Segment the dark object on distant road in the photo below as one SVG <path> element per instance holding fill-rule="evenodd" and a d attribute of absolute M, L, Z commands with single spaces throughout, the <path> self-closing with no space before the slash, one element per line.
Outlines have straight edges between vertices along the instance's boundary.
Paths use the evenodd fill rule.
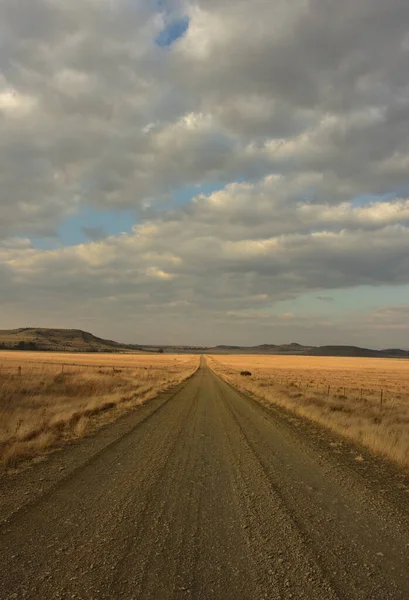
<path fill-rule="evenodd" d="M 240 375 L 241 374 L 243 376 L 251 376 L 252 374 L 251 372 L 247 371 L 241 371 Z"/>

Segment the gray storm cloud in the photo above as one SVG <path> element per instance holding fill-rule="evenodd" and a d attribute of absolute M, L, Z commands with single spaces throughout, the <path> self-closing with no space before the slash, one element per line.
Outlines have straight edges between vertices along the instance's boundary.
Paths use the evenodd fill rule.
<path fill-rule="evenodd" d="M 362 285 L 409 285 L 409 89 L 409 5 L 406 0 L 285 1 L 203 1 L 171 3 L 160 13 L 154 3 L 117 1 L 3 0 L 0 5 L 0 247 L 2 299 L 13 313 L 39 315 L 46 303 L 57 321 L 66 310 L 74 320 L 85 303 L 97 302 L 100 319 L 114 319 L 117 313 L 146 316 L 159 307 L 165 325 L 189 317 L 208 323 L 240 310 L 268 311 L 278 302 L 310 291 L 325 292 Z M 137 224 L 131 234 L 106 237 L 102 230 L 86 225 L 86 244 L 46 251 L 32 248 L 30 238 L 57 235 L 58 226 L 67 218 L 90 206 L 95 210 L 130 210 Z M 154 42 L 169 20 L 169 14 L 190 19 L 186 33 L 165 48 Z M 185 186 L 198 186 L 199 194 L 182 206 L 172 205 L 172 193 Z M 200 188 L 211 184 L 221 190 L 201 195 Z"/>

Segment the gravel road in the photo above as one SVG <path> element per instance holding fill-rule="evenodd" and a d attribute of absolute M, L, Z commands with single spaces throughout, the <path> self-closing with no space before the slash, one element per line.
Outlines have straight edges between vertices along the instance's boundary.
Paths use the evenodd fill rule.
<path fill-rule="evenodd" d="M 202 358 L 201 368 L 184 384 L 88 438 L 67 447 L 18 474 L 0 478 L 0 599 L 159 599 L 224 599 L 397 600 L 409 598 L 409 476 L 316 426 L 276 408 L 268 410 L 240 394 L 211 372 Z"/>

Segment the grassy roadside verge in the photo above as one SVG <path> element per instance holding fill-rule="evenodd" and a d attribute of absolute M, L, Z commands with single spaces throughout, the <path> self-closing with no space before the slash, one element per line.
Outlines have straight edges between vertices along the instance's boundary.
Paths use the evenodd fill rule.
<path fill-rule="evenodd" d="M 67 441 L 84 436 L 105 424 L 113 421 L 126 412 L 152 399 L 162 392 L 184 381 L 198 368 L 198 356 L 164 356 L 146 355 L 124 356 L 76 355 L 64 356 L 64 363 L 59 362 L 59 356 L 39 353 L 0 353 L 0 466 L 4 468 L 15 468 L 21 461 L 31 459 Z"/>
<path fill-rule="evenodd" d="M 335 371 L 332 372 L 331 385 L 317 383 L 313 370 L 298 371 L 295 378 L 293 370 L 291 377 L 284 369 L 270 369 L 275 357 L 267 357 L 265 366 L 262 361 L 251 363 L 247 357 L 241 357 L 242 363 L 236 356 L 233 360 L 228 356 L 207 356 L 208 365 L 215 373 L 239 390 L 250 395 L 264 405 L 278 405 L 328 428 L 347 438 L 364 446 L 375 453 L 383 456 L 405 468 L 409 468 L 409 402 L 405 393 L 386 394 L 388 399 L 381 403 L 378 391 L 371 388 L 366 380 L 368 374 L 358 368 L 356 372 L 349 372 L 348 377 L 355 382 L 353 387 L 348 388 L 339 384 L 343 376 Z M 249 369 L 251 376 L 242 376 L 240 371 Z M 388 366 L 385 362 L 384 368 L 387 372 Z"/>

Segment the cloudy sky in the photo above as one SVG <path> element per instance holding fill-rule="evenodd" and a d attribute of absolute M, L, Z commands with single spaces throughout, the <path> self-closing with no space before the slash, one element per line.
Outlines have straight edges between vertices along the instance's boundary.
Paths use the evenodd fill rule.
<path fill-rule="evenodd" d="M 347 343 L 376 347 L 409 346 L 409 4 L 408 0 L 81 0 L 0 0 L 0 328 L 39 326 L 81 328 L 125 342 L 144 343 L 241 344 L 297 342 L 314 344 Z"/>

